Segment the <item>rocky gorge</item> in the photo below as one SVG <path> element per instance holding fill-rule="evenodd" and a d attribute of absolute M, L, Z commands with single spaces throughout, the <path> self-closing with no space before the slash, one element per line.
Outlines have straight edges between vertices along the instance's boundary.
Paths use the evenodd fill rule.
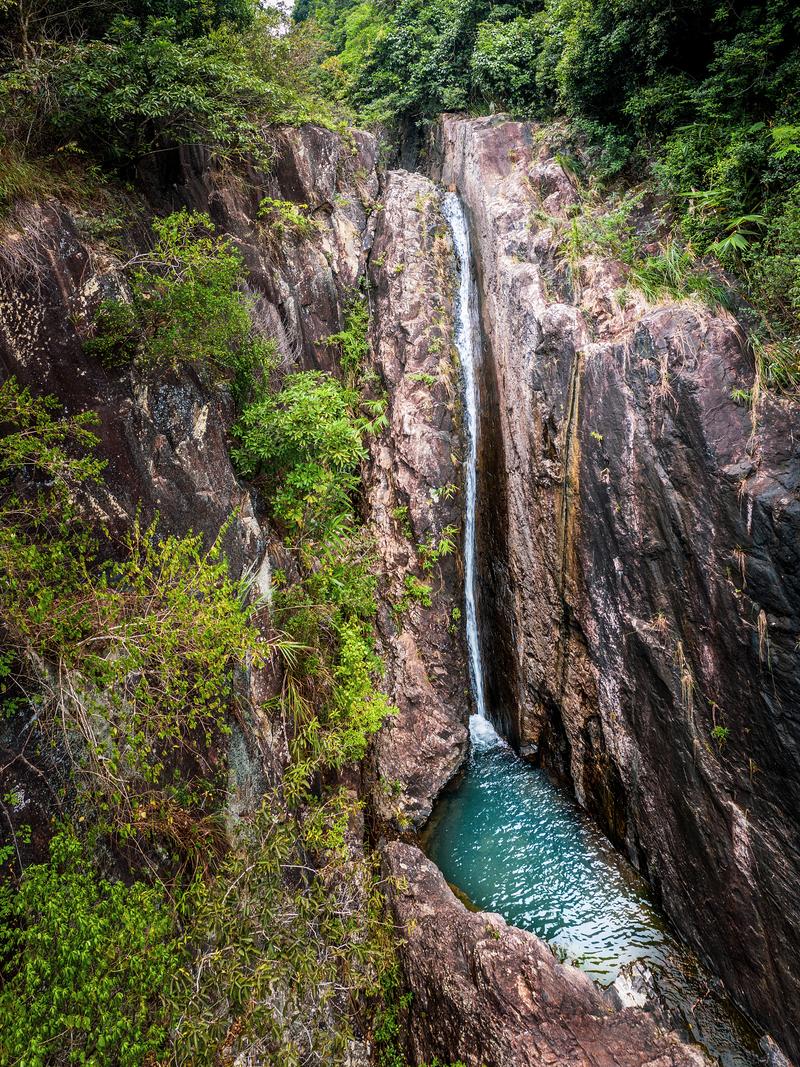
<path fill-rule="evenodd" d="M 741 331 L 732 316 L 694 303 L 621 299 L 621 266 L 599 256 L 565 264 L 555 232 L 577 200 L 573 182 L 534 126 L 501 118 L 471 119 L 447 115 L 437 127 L 427 174 L 381 170 L 374 138 L 358 132 L 349 139 L 314 126 L 275 131 L 271 171 L 236 184 L 201 151 L 181 150 L 176 181 L 161 196 L 167 206 L 204 210 L 244 255 L 258 329 L 275 341 L 284 368 L 339 370 L 335 343 L 353 290 L 363 283 L 370 311 L 370 368 L 387 398 L 386 426 L 369 441 L 359 508 L 375 542 L 383 687 L 396 708 L 361 766 L 341 774 L 366 805 L 360 845 L 378 853 L 387 877 L 389 908 L 403 937 L 404 1035 L 412 1063 L 459 1060 L 471 1067 L 538 1064 L 697 1065 L 712 1061 L 640 1006 L 621 1007 L 575 968 L 560 964 L 542 940 L 462 903 L 412 839 L 467 754 L 470 684 L 462 618 L 463 576 L 459 553 L 439 551 L 463 526 L 464 447 L 459 370 L 454 351 L 456 272 L 452 240 L 440 206 L 443 188 L 458 192 L 470 221 L 483 336 L 478 469 L 478 608 L 487 694 L 497 728 L 526 758 L 556 775 L 647 879 L 676 929 L 700 951 L 740 1005 L 794 1058 L 800 1056 L 798 745 L 798 502 L 797 407 L 765 395 L 753 414 L 730 397 L 754 375 Z M 188 370 L 144 381 L 94 361 L 83 345 L 93 310 L 106 293 L 124 290 L 119 259 L 81 230 L 81 219 L 54 201 L 19 211 L 0 251 L 0 368 L 23 384 L 56 395 L 69 411 L 96 409 L 109 478 L 92 503 L 102 524 L 122 529 L 136 512 L 212 537 L 235 510 L 226 545 L 232 570 L 256 573 L 265 593 L 283 552 L 253 494 L 233 472 L 227 448 L 233 413 L 228 397 Z M 284 743 L 261 712 L 258 749 L 237 758 L 231 810 L 241 819 L 256 804 L 261 783 L 285 760 Z M 305 206 L 314 228 L 275 239 L 257 220 L 264 196 Z M 27 798 L 17 816 L 43 828 L 50 802 L 36 775 L 20 760 L 10 783 Z M 248 682 L 252 709 L 276 681 L 268 674 Z M 765 1038 L 764 1063 L 788 1062 Z M 365 1040 L 350 1062 L 370 1062 Z"/>

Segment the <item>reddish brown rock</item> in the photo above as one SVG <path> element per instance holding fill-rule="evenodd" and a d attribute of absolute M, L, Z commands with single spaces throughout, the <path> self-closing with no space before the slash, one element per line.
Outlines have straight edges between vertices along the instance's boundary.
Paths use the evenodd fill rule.
<path fill-rule="evenodd" d="M 387 689 L 399 713 L 385 725 L 375 743 L 375 807 L 380 816 L 402 826 L 421 823 L 429 815 L 434 798 L 461 763 L 466 748 L 469 695 L 459 610 L 463 599 L 460 555 L 462 503 L 458 429 L 454 417 L 458 407 L 458 370 L 452 352 L 453 304 L 453 251 L 435 187 L 423 175 L 394 172 L 388 175 L 370 259 L 373 366 L 387 395 L 388 427 L 371 443 L 366 496 L 370 522 L 381 558 L 380 635 L 387 671 Z M 444 534 L 457 548 L 425 567 L 425 546 L 440 546 Z M 429 606 L 409 593 L 409 581 L 428 587 Z"/>
<path fill-rule="evenodd" d="M 613 1010 L 597 987 L 581 971 L 558 963 L 546 945 L 532 934 L 510 927 L 498 915 L 470 912 L 452 894 L 439 870 L 416 847 L 396 842 L 384 848 L 385 867 L 398 886 L 391 896 L 395 917 L 407 940 L 401 950 L 402 965 L 412 997 L 409 1008 L 407 1037 L 414 1062 L 429 1062 L 434 1056 L 444 1063 L 458 1060 L 470 1067 L 700 1067 L 710 1063 L 700 1051 L 682 1044 L 674 1035 L 662 1032 L 650 1015 L 640 1009 Z"/>
<path fill-rule="evenodd" d="M 496 117 L 472 120 L 446 116 L 438 132 L 438 176 L 461 193 L 471 220 L 486 342 L 482 385 L 480 554 L 483 637 L 490 702 L 509 736 L 526 753 L 571 780 L 579 800 L 644 871 L 676 924 L 710 959 L 734 996 L 777 1036 L 791 1055 L 800 1055 L 800 894 L 800 529 L 800 411 L 797 404 L 762 395 L 754 414 L 732 400 L 732 390 L 753 388 L 753 366 L 734 317 L 693 302 L 648 304 L 639 294 L 617 292 L 626 279 L 622 265 L 589 256 L 569 267 L 555 235 L 577 193 L 533 126 Z M 711 736 L 716 725 L 727 729 L 727 741 Z"/>

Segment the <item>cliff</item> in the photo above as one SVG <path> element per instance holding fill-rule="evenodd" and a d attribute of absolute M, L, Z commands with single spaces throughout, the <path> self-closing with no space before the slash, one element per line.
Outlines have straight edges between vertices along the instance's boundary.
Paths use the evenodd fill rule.
<path fill-rule="evenodd" d="M 793 1038 L 772 1006 L 795 1006 L 793 886 L 797 874 L 794 613 L 796 499 L 788 410 L 766 400 L 753 438 L 748 413 L 728 400 L 730 389 L 748 380 L 748 365 L 733 323 L 696 306 L 616 306 L 614 264 L 584 263 L 579 291 L 566 281 L 548 230 L 529 223 L 533 206 L 564 213 L 573 195 L 568 179 L 520 123 L 444 119 L 438 176 L 462 195 L 472 219 L 486 340 L 482 387 L 480 601 L 490 697 L 509 738 L 574 784 L 576 795 L 651 878 L 677 923 L 711 957 L 736 994 L 792 1047 Z M 461 613 L 462 454 L 458 369 L 453 348 L 454 259 L 436 184 L 420 174 L 380 171 L 374 138 L 357 132 L 348 138 L 312 126 L 273 131 L 272 168 L 236 181 L 201 152 L 183 150 L 177 183 L 152 191 L 152 208 L 205 211 L 243 254 L 256 327 L 276 343 L 282 369 L 342 370 L 332 335 L 343 329 L 354 290 L 363 285 L 370 311 L 368 368 L 375 390 L 386 394 L 386 424 L 368 439 L 358 506 L 372 539 L 378 589 L 377 642 L 386 668 L 380 684 L 396 707 L 360 766 L 343 768 L 335 777 L 365 803 L 365 821 L 352 820 L 349 848 L 383 855 L 389 911 L 404 939 L 399 952 L 405 989 L 413 995 L 403 1038 L 415 1063 L 442 1058 L 500 1067 L 530 1063 L 686 1065 L 706 1062 L 639 1009 L 616 1011 L 584 975 L 557 962 L 542 941 L 459 904 L 436 870 L 415 847 L 391 839 L 422 824 L 465 756 L 470 705 Z M 138 512 L 171 533 L 201 532 L 208 544 L 233 513 L 225 544 L 232 574 L 255 573 L 262 594 L 287 556 L 256 491 L 235 474 L 229 455 L 234 408 L 230 392 L 188 365 L 166 372 L 103 365 L 83 347 L 101 299 L 126 291 L 120 256 L 88 237 L 66 207 L 53 201 L 20 209 L 5 231 L 0 252 L 0 372 L 60 400 L 68 413 L 96 410 L 105 477 L 89 502 L 94 518 L 118 540 Z M 281 686 L 276 666 L 238 680 L 253 738 L 233 733 L 228 818 L 246 823 L 286 762 L 287 739 L 272 721 L 269 700 Z M 22 798 L 13 818 L 35 826 L 25 862 L 44 856 L 53 808 L 43 766 L 25 758 L 29 721 L 5 724 L 7 786 Z M 264 197 L 301 207 L 313 226 L 276 232 L 258 217 Z M 347 1054 L 359 1065 L 375 1054 L 366 1027 Z M 724 748 L 709 739 L 717 720 L 731 730 Z"/>
<path fill-rule="evenodd" d="M 614 261 L 587 255 L 568 268 L 553 224 L 570 217 L 578 200 L 575 186 L 532 125 L 495 118 L 469 120 L 445 116 L 437 132 L 435 176 L 459 192 L 469 213 L 482 300 L 484 346 L 480 472 L 480 610 L 489 695 L 506 733 L 524 753 L 570 782 L 579 800 L 648 877 L 676 925 L 711 961 L 735 996 L 782 1041 L 790 1055 L 800 1054 L 794 1020 L 800 1013 L 797 949 L 800 825 L 798 821 L 800 665 L 796 650 L 800 605 L 797 561 L 800 465 L 796 441 L 800 422 L 797 404 L 762 395 L 752 414 L 730 394 L 753 386 L 753 365 L 734 317 L 695 302 L 647 302 L 633 291 L 620 300 L 625 271 Z"/>

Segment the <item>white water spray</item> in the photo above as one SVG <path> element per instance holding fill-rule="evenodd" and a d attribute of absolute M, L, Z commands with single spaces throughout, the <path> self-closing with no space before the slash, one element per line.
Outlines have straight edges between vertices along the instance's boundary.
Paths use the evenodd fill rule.
<path fill-rule="evenodd" d="M 494 744 L 500 740 L 487 718 L 476 603 L 476 516 L 477 494 L 478 396 L 477 373 L 481 360 L 481 340 L 477 286 L 473 274 L 469 230 L 461 201 L 455 193 L 446 193 L 441 207 L 451 229 L 459 273 L 459 284 L 456 303 L 455 342 L 459 355 L 462 372 L 467 446 L 466 465 L 465 535 L 464 542 L 466 629 L 470 673 L 476 713 L 471 719 L 470 727 L 473 743 L 483 747 Z"/>

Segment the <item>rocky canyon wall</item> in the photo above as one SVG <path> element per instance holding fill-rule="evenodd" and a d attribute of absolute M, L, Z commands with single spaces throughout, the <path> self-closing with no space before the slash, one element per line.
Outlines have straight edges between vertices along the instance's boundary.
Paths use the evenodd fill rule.
<path fill-rule="evenodd" d="M 775 792 L 778 773 L 789 775 L 791 715 L 783 713 L 786 766 L 759 754 L 771 746 L 773 726 L 751 715 L 746 738 L 721 700 L 731 739 L 721 753 L 709 745 L 703 703 L 717 648 L 736 648 L 737 632 L 750 640 L 729 686 L 770 686 L 775 709 L 792 678 L 776 590 L 792 559 L 785 531 L 794 515 L 775 476 L 786 434 L 769 436 L 763 421 L 759 449 L 727 476 L 708 445 L 712 428 L 726 440 L 746 431 L 746 413 L 717 399 L 726 373 L 742 381 L 747 370 L 728 325 L 691 308 L 653 309 L 635 326 L 617 323 L 610 347 L 591 335 L 574 300 L 547 297 L 562 284 L 547 237 L 526 229 L 528 195 L 570 196 L 560 169 L 536 157 L 524 126 L 447 122 L 446 168 L 469 205 L 486 302 L 487 357 L 484 368 L 482 589 L 494 699 L 503 703 L 509 734 L 573 776 L 579 796 L 647 866 L 681 918 L 698 882 L 732 911 L 715 941 L 704 925 L 714 900 L 698 902 L 696 937 L 722 944 L 736 920 L 743 924 L 742 957 L 755 962 L 770 931 L 769 989 L 786 998 L 790 905 L 783 928 L 755 893 L 776 904 L 795 868 L 783 813 L 795 794 Z M 407 940 L 401 951 L 403 973 L 414 998 L 406 1023 L 411 1056 L 505 1067 L 527 1063 L 687 1065 L 704 1062 L 638 1009 L 616 1012 L 584 975 L 558 964 L 540 940 L 463 906 L 417 848 L 385 840 L 420 824 L 466 752 L 469 699 L 461 620 L 462 580 L 459 552 L 440 551 L 444 540 L 458 542 L 463 504 L 457 368 L 453 358 L 454 260 L 436 186 L 421 174 L 379 173 L 375 140 L 308 127 L 275 131 L 271 172 L 235 179 L 198 152 L 183 153 L 174 183 L 153 193 L 155 207 L 166 212 L 185 206 L 206 212 L 243 253 L 257 326 L 276 341 L 284 368 L 338 370 L 337 347 L 327 339 L 342 328 L 354 288 L 364 287 L 370 307 L 371 370 L 376 390 L 387 393 L 386 425 L 368 441 L 360 508 L 373 536 L 379 591 L 378 641 L 387 669 L 382 683 L 396 707 L 363 767 L 345 769 L 343 779 L 365 797 L 372 843 L 383 847 L 390 907 Z M 105 485 L 90 501 L 99 522 L 120 538 L 137 512 L 179 535 L 194 529 L 210 541 L 235 510 L 226 542 L 232 573 L 254 570 L 267 585 L 271 561 L 282 566 L 281 548 L 256 497 L 237 477 L 228 458 L 234 407 L 228 393 L 187 365 L 166 371 L 104 366 L 83 348 L 99 300 L 126 292 L 122 264 L 70 211 L 55 201 L 21 208 L 0 239 L 0 374 L 58 398 L 68 412 L 96 410 Z M 284 743 L 260 709 L 273 681 L 268 674 L 245 683 L 260 749 L 232 757 L 232 815 L 247 814 L 259 801 L 259 781 L 280 769 Z M 727 537 L 732 523 L 749 557 L 744 589 L 738 561 L 720 592 L 726 612 L 760 594 L 768 625 L 734 631 L 732 614 L 705 615 L 699 580 L 722 559 L 715 537 Z M 51 804 L 40 771 L 12 758 L 4 785 L 24 798 L 14 817 L 35 827 L 27 862 L 45 855 Z M 300 205 L 314 224 L 308 232 L 274 232 L 258 215 L 264 196 Z M 722 518 L 708 510 L 718 472 L 758 493 L 751 508 L 734 493 Z M 712 843 L 730 878 L 675 862 L 683 846 L 705 862 Z M 666 494 L 663 470 L 650 462 L 656 426 L 667 425 L 658 464 L 679 464 Z M 696 523 L 702 534 L 688 571 L 681 523 Z M 645 405 L 664 377 L 683 406 Z M 593 290 L 600 331 L 615 319 L 599 282 Z M 27 743 L 10 721 L 0 741 L 12 755 Z M 763 886 L 762 864 L 774 864 L 772 895 Z M 740 776 L 746 742 L 756 768 Z M 688 491 L 698 462 L 703 479 L 698 495 Z M 690 612 L 693 629 L 677 630 L 680 612 Z M 685 332 L 679 359 L 669 339 Z M 644 597 L 639 616 L 630 615 L 634 595 Z M 351 1062 L 368 1062 L 366 1041 Z M 661 522 L 665 546 L 651 543 Z M 585 421 L 590 400 L 599 422 Z"/>
<path fill-rule="evenodd" d="M 663 301 L 651 306 L 633 291 L 620 298 L 625 279 L 621 264 L 591 256 L 567 265 L 556 232 L 577 203 L 576 189 L 533 126 L 496 117 L 472 120 L 445 116 L 437 133 L 435 176 L 460 193 L 470 217 L 485 333 L 480 466 L 481 611 L 489 693 L 512 740 L 527 754 L 571 781 L 578 798 L 647 875 L 677 926 L 707 955 L 732 992 L 795 1056 L 800 1055 L 800 896 L 800 661 L 796 649 L 800 628 L 800 466 L 798 405 L 762 394 L 753 416 L 730 395 L 753 386 L 753 366 L 734 318 L 696 303 Z"/>

